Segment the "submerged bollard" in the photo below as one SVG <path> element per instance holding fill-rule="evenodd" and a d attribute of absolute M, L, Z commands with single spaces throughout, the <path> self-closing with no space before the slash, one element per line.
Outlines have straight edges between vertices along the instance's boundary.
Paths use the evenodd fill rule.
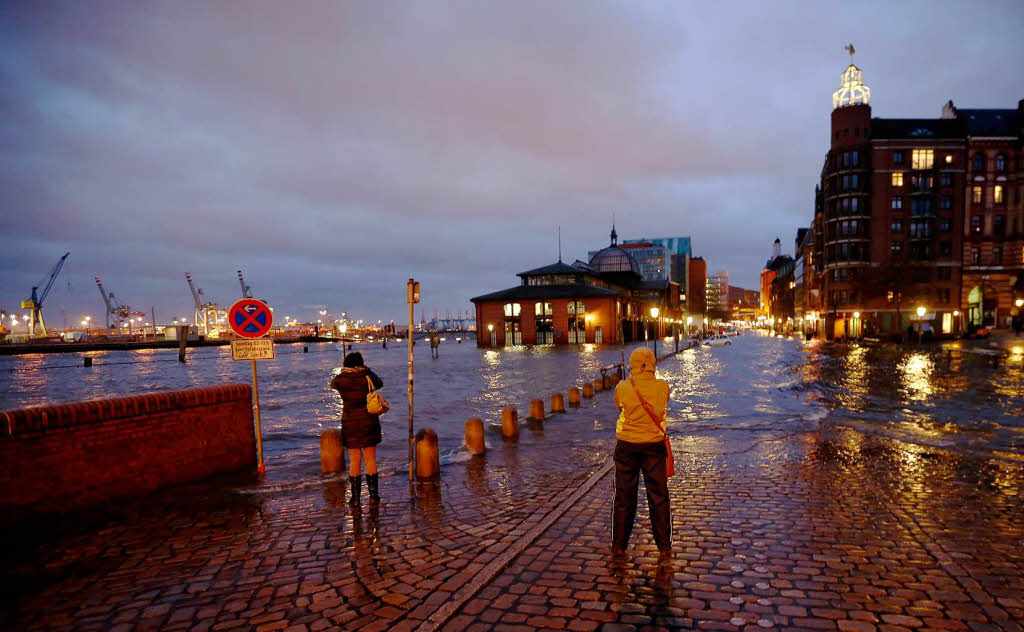
<path fill-rule="evenodd" d="M 468 419 L 465 425 L 465 443 L 471 454 L 477 455 L 481 455 L 486 452 L 486 448 L 484 438 L 484 428 L 482 419 L 474 417 Z"/>
<path fill-rule="evenodd" d="M 303 353 L 308 353 L 308 346 L 304 346 L 303 349 Z"/>
<path fill-rule="evenodd" d="M 562 393 L 554 393 L 551 397 L 551 413 L 565 413 L 565 406 L 564 397 Z"/>
<path fill-rule="evenodd" d="M 83 362 L 83 366 L 86 367 L 92 367 L 93 363 L 93 358 L 89 356 L 85 356 Z"/>
<path fill-rule="evenodd" d="M 582 390 L 582 394 L 584 398 L 589 398 L 593 397 L 594 393 L 594 388 L 592 383 L 588 382 L 583 385 Z"/>
<path fill-rule="evenodd" d="M 580 389 L 576 387 L 571 387 L 568 392 L 568 400 L 569 406 L 574 407 L 578 407 L 580 404 Z"/>
<path fill-rule="evenodd" d="M 440 475 L 438 440 L 436 432 L 429 428 L 424 428 L 416 434 L 416 478 L 421 481 L 438 479 Z"/>
<path fill-rule="evenodd" d="M 344 452 L 341 439 L 341 433 L 339 429 L 330 428 L 323 431 L 320 436 L 321 466 L 322 474 L 344 472 L 345 465 Z"/>
<path fill-rule="evenodd" d="M 502 436 L 505 441 L 517 441 L 519 436 L 519 425 L 517 408 L 512 407 L 506 407 L 502 412 Z"/>
<path fill-rule="evenodd" d="M 595 393 L 600 392 L 604 390 L 604 378 L 598 378 L 593 381 L 593 389 Z"/>
<path fill-rule="evenodd" d="M 535 420 L 544 420 L 544 404 L 542 399 L 532 399 L 530 405 L 530 414 L 529 418 Z"/>

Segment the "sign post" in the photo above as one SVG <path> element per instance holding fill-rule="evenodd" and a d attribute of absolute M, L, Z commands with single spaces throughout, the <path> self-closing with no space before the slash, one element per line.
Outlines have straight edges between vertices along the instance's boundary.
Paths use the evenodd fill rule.
<path fill-rule="evenodd" d="M 408 430 L 409 450 L 408 454 L 409 468 L 409 480 L 413 481 L 414 432 L 413 407 L 413 385 L 414 359 L 413 350 L 414 342 L 413 338 L 414 332 L 414 305 L 420 301 L 420 283 L 411 278 L 407 281 L 407 300 L 409 311 L 408 350 Z"/>
<path fill-rule="evenodd" d="M 265 470 L 263 451 L 256 360 L 275 359 L 273 340 L 263 338 L 269 331 L 273 323 L 273 315 L 271 309 L 263 302 L 255 299 L 245 298 L 233 304 L 228 311 L 229 324 L 234 333 L 243 338 L 242 340 L 231 340 L 232 360 L 239 361 L 249 360 L 252 364 L 252 377 L 253 383 L 255 432 L 257 443 L 258 471 L 261 475 Z"/>

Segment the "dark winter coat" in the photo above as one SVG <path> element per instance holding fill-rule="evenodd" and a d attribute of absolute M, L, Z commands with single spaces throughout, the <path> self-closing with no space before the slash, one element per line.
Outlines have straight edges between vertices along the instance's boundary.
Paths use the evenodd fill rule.
<path fill-rule="evenodd" d="M 352 449 L 377 446 L 381 441 L 381 428 L 378 415 L 370 414 L 365 407 L 369 388 L 366 377 L 370 376 L 375 388 L 381 388 L 383 384 L 382 380 L 365 366 L 359 367 L 346 367 L 332 379 L 330 386 L 339 392 L 343 401 L 342 424 L 342 443 L 347 448 Z"/>

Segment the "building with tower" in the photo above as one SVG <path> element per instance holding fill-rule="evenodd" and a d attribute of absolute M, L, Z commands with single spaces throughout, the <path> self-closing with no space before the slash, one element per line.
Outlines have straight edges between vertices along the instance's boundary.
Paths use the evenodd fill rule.
<path fill-rule="evenodd" d="M 808 293 L 816 289 L 820 310 L 809 310 L 822 319 L 819 332 L 829 339 L 872 335 L 895 336 L 917 329 L 952 335 L 970 327 L 1007 327 L 1017 296 L 1024 296 L 1024 217 L 1021 210 L 1021 147 L 1024 101 L 1012 110 L 961 110 L 948 103 L 940 118 L 906 119 L 872 118 L 871 94 L 860 69 L 851 63 L 841 75 L 841 84 L 834 94 L 829 147 L 815 194 L 815 212 L 809 239 L 804 239 L 804 282 Z"/>

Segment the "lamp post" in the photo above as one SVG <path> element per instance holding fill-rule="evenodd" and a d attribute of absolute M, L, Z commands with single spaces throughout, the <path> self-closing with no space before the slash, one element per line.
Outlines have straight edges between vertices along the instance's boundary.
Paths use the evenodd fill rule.
<path fill-rule="evenodd" d="M 962 325 L 960 317 L 960 313 L 959 310 L 954 310 L 953 313 L 954 318 L 956 318 L 957 328 L 957 332 L 958 334 L 962 333 Z"/>
<path fill-rule="evenodd" d="M 926 312 L 926 308 L 923 306 L 919 306 L 915 309 L 918 317 L 919 343 L 920 345 L 923 341 L 923 318 Z"/>
<path fill-rule="evenodd" d="M 657 362 L 657 340 L 660 333 L 660 327 L 658 327 L 658 321 L 657 321 L 660 311 L 658 307 L 654 307 L 650 308 L 651 319 L 655 319 L 656 325 L 656 332 L 654 338 L 654 354 Z"/>
<path fill-rule="evenodd" d="M 856 311 L 852 314 L 855 321 L 856 331 L 856 338 L 860 338 L 861 334 L 860 311 Z"/>
<path fill-rule="evenodd" d="M 493 330 L 494 328 L 493 324 L 488 324 L 487 327 L 489 334 L 489 346 L 492 347 L 494 346 L 493 334 Z M 506 342 L 506 346 L 508 344 L 507 340 Z"/>
<path fill-rule="evenodd" d="M 693 317 L 691 316 L 687 316 L 686 322 L 687 326 L 686 330 L 687 332 L 687 336 L 691 335 L 690 334 L 690 329 L 693 321 Z"/>

